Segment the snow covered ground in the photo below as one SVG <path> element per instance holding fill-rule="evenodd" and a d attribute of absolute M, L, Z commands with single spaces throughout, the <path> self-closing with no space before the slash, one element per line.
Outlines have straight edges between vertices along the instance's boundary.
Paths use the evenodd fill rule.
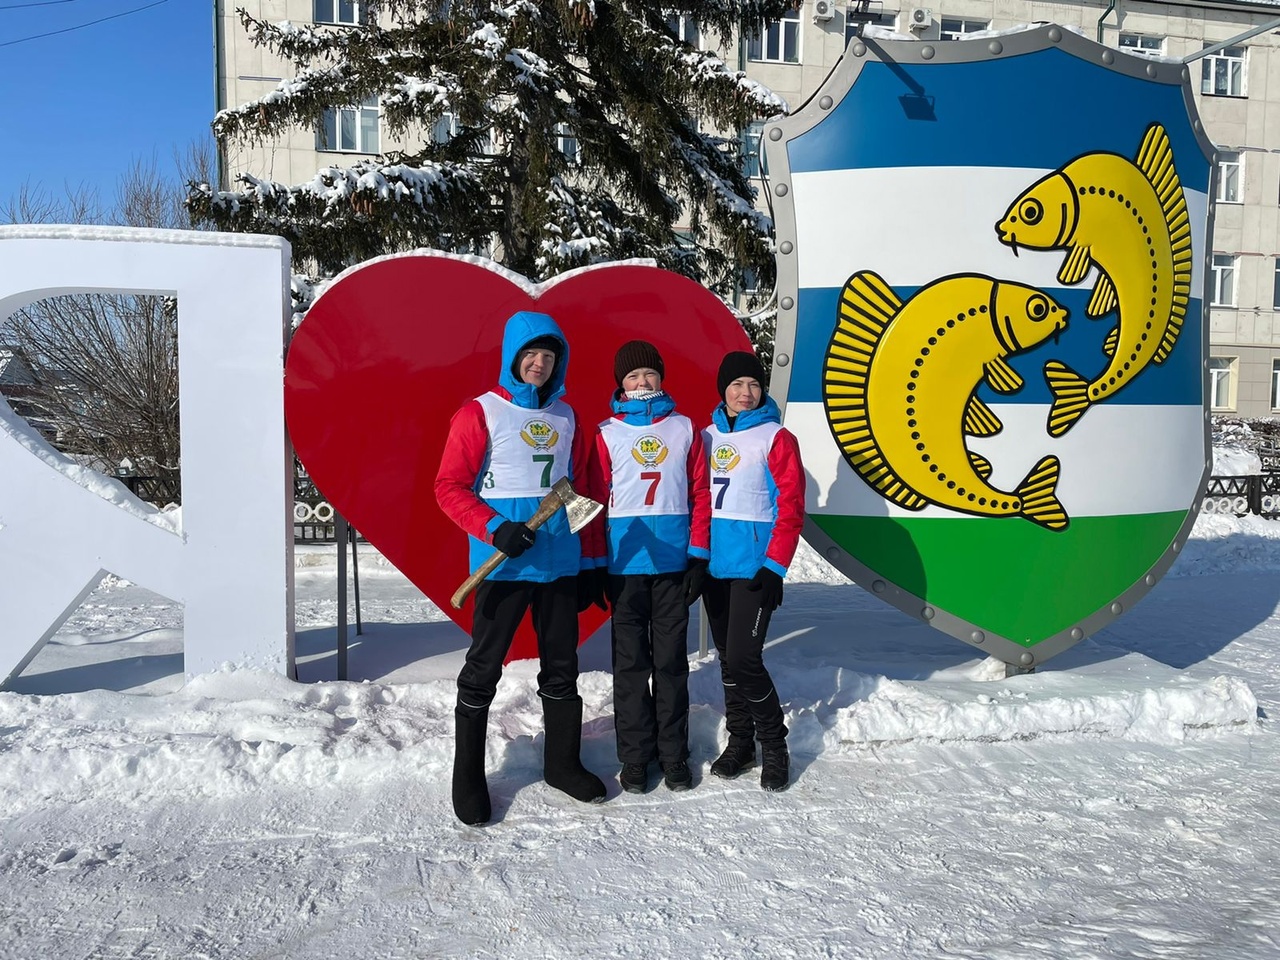
<path fill-rule="evenodd" d="M 181 688 L 181 608 L 109 577 L 0 700 L 0 958 L 663 957 L 1273 958 L 1280 955 L 1280 745 L 1271 718 L 1280 710 L 1280 522 L 1205 515 L 1172 571 L 1132 612 L 1031 675 L 1004 678 L 1003 667 L 861 592 L 806 549 L 794 565 L 766 654 L 792 725 L 794 784 L 786 794 L 765 794 L 752 774 L 727 783 L 706 774 L 724 733 L 716 663 L 693 650 L 691 734 L 698 781 L 689 793 L 622 794 L 617 788 L 606 633 L 583 646 L 584 761 L 611 782 L 607 803 L 581 806 L 541 783 L 541 716 L 530 662 L 509 667 L 492 714 L 488 761 L 497 822 L 482 829 L 457 825 L 448 802 L 454 680 L 466 638 L 392 568 L 361 548 L 362 637 L 351 637 L 351 682 L 336 682 L 334 548 L 306 548 L 298 558 L 298 647 L 305 684 L 243 670 L 204 676 Z"/>

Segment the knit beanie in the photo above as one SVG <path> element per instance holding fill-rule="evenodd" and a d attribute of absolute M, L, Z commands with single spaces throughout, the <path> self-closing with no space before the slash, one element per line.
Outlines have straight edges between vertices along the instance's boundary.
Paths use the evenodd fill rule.
<path fill-rule="evenodd" d="M 555 366 L 560 365 L 561 356 L 564 351 L 564 344 L 560 339 L 552 335 L 544 335 L 533 339 L 522 346 L 516 351 L 511 363 L 511 372 L 517 383 L 521 381 L 520 371 L 521 355 L 525 350 L 534 349 L 546 350 L 552 352 L 555 356 Z"/>
<path fill-rule="evenodd" d="M 717 385 L 721 401 L 725 399 L 725 393 L 729 384 L 742 377 L 750 377 L 756 379 L 764 389 L 766 385 L 765 372 L 761 363 L 754 353 L 743 351 L 735 351 L 727 354 L 721 363 L 717 377 Z"/>
<path fill-rule="evenodd" d="M 624 379 L 631 371 L 641 368 L 649 368 L 657 371 L 660 377 L 665 377 L 665 370 L 663 360 L 657 349 L 652 343 L 642 340 L 634 340 L 624 344 L 617 352 L 614 365 L 615 379 L 620 388 Z"/>

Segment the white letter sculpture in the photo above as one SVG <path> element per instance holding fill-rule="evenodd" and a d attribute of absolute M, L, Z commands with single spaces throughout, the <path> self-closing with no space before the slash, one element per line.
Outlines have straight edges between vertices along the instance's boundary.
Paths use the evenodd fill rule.
<path fill-rule="evenodd" d="M 177 297 L 183 506 L 180 521 L 135 498 L 117 482 L 75 464 L 51 447 L 0 399 L 0 676 L 4 685 L 17 676 L 108 571 L 184 604 L 184 664 L 187 677 L 227 664 L 294 672 L 293 617 L 292 464 L 283 418 L 283 350 L 288 328 L 289 246 L 275 237 L 98 227 L 0 226 L 0 320 L 44 297 L 99 292 Z"/>

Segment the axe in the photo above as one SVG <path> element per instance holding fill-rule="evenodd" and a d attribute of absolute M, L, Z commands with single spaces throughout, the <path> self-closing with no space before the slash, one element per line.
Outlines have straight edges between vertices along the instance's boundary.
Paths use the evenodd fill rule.
<path fill-rule="evenodd" d="M 591 521 L 603 508 L 602 504 L 577 493 L 567 478 L 561 478 L 552 487 L 551 492 L 544 497 L 535 513 L 525 524 L 531 530 L 536 530 L 562 508 L 567 512 L 570 533 L 577 533 Z M 450 602 L 454 609 L 461 609 L 468 595 L 508 557 L 501 550 L 496 552 L 466 579 L 453 595 Z"/>

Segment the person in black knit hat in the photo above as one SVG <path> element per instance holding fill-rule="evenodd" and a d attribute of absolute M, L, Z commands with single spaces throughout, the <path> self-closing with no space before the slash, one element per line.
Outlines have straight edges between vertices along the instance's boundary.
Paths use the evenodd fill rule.
<path fill-rule="evenodd" d="M 783 602 L 783 578 L 797 548 L 804 518 L 805 474 L 796 437 L 781 425 L 779 408 L 766 392 L 764 367 L 752 352 L 727 353 L 718 369 L 717 384 L 721 399 L 703 436 L 709 458 L 711 502 L 710 566 L 702 597 L 722 670 L 728 745 L 711 766 L 711 774 L 730 779 L 755 764 L 757 738 L 762 750 L 761 787 L 773 791 L 786 789 L 790 778 L 785 719 L 778 693 L 763 662 L 763 646 L 771 614 Z"/>
<path fill-rule="evenodd" d="M 617 386 L 612 398 L 613 416 L 599 425 L 592 465 L 592 496 L 609 504 L 605 549 L 607 576 L 605 587 L 612 610 L 611 635 L 617 753 L 622 766 L 618 780 L 625 791 L 639 793 L 649 789 L 649 764 L 657 759 L 669 790 L 687 790 L 694 782 L 688 764 L 688 608 L 700 591 L 708 560 L 710 496 L 702 437 L 689 418 L 676 412 L 675 400 L 664 390 L 665 365 L 657 347 L 646 341 L 634 339 L 617 350 L 614 367 Z"/>

